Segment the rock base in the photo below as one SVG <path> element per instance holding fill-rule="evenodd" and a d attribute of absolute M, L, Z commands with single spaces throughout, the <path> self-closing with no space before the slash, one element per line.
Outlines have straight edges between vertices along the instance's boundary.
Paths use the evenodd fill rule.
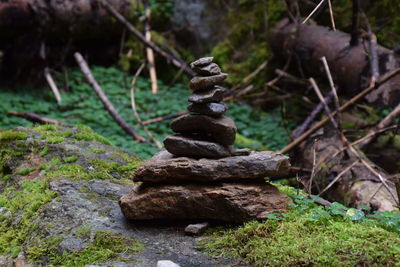
<path fill-rule="evenodd" d="M 268 214 L 275 213 L 285 212 L 289 203 L 291 202 L 290 198 L 279 192 L 279 190 L 270 184 L 262 183 L 241 184 L 237 183 L 215 183 L 206 185 L 200 184 L 160 185 L 160 184 L 149 186 L 143 184 L 137 186 L 129 194 L 122 197 L 119 202 L 123 213 L 128 219 L 133 220 L 170 219 L 185 219 L 212 220 L 237 223 L 241 223 L 257 219 L 265 219 Z"/>

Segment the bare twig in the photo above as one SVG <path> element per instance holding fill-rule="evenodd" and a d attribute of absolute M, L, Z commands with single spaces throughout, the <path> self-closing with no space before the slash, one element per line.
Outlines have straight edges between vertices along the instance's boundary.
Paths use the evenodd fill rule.
<path fill-rule="evenodd" d="M 162 116 L 147 120 L 142 123 L 142 125 L 147 125 L 153 123 L 160 122 L 168 119 L 172 119 L 180 116 L 183 115 L 187 114 L 188 112 L 186 109 L 185 111 L 177 112 L 179 113 L 170 114 Z"/>
<path fill-rule="evenodd" d="M 113 118 L 121 127 L 124 131 L 133 137 L 140 142 L 149 142 L 141 136 L 131 127 L 122 118 L 115 109 L 96 80 L 93 76 L 88 65 L 80 53 L 76 52 L 74 55 L 77 62 L 81 69 L 81 70 L 89 84 L 90 84 L 102 102 L 104 106 Z"/>
<path fill-rule="evenodd" d="M 336 89 L 333 80 L 328 63 L 325 56 L 324 55 L 321 59 L 323 63 L 328 79 L 330 86 L 332 95 L 333 95 L 335 105 L 336 113 L 336 119 L 338 126 L 338 127 L 340 130 L 342 129 L 341 124 L 341 118 L 339 108 L 340 110 L 340 104 Z"/>
<path fill-rule="evenodd" d="M 331 112 L 329 107 L 327 103 L 326 103 L 324 98 L 318 86 L 313 78 L 310 78 L 309 80 L 313 88 L 321 102 L 322 103 L 323 103 L 324 108 L 333 126 L 337 129 L 339 129 L 338 125 L 333 116 L 332 112 Z"/>
<path fill-rule="evenodd" d="M 24 118 L 28 120 L 36 123 L 45 124 L 61 125 L 62 123 L 60 122 L 49 118 L 43 117 L 35 113 L 30 113 L 32 112 L 26 113 L 22 113 L 14 111 L 9 111 L 8 110 L 7 115 L 10 115 Z"/>
<path fill-rule="evenodd" d="M 145 36 L 133 26 L 130 22 L 105 0 L 100 0 L 101 3 L 107 11 L 117 19 L 121 23 L 132 33 L 144 44 L 166 59 L 179 69 L 183 68 L 183 70 L 189 77 L 193 77 L 195 75 L 194 73 L 183 60 L 177 57 L 173 54 L 165 51 L 151 41 L 146 40 Z"/>
<path fill-rule="evenodd" d="M 157 75 L 155 65 L 154 53 L 152 49 L 148 47 L 147 46 L 146 51 L 146 52 L 149 70 L 152 92 L 153 94 L 157 94 L 158 90 L 157 79 Z M 146 9 L 145 33 L 145 37 L 148 42 L 151 42 L 150 20 L 150 16 L 151 12 L 150 9 Z"/>
<path fill-rule="evenodd" d="M 345 110 L 351 106 L 356 102 L 368 94 L 373 90 L 387 81 L 399 73 L 400 73 L 400 68 L 398 68 L 386 74 L 382 77 L 380 81 L 373 86 L 370 86 L 352 98 L 350 100 L 340 107 L 339 111 L 341 112 Z M 329 120 L 329 118 L 325 118 L 319 122 L 313 127 L 307 131 L 302 135 L 300 137 L 293 141 L 281 150 L 280 149 L 279 153 L 285 153 L 289 151 L 305 140 L 307 137 L 326 124 Z M 335 111 L 333 115 L 337 114 L 336 113 Z"/>
<path fill-rule="evenodd" d="M 335 32 L 336 30 L 334 18 L 333 11 L 332 7 L 331 0 L 328 0 L 329 12 L 330 12 L 331 22 L 332 28 Z"/>
<path fill-rule="evenodd" d="M 326 0 L 321 0 L 320 2 L 308 16 L 303 20 L 302 24 L 306 23 L 314 14 L 321 6 L 324 2 Z"/>
<path fill-rule="evenodd" d="M 317 195 L 319 196 L 321 195 L 333 186 L 343 175 L 354 167 L 358 162 L 359 161 L 355 161 L 341 172 L 333 179 L 331 183 L 330 183 Z"/>
<path fill-rule="evenodd" d="M 137 71 L 132 79 L 131 83 L 131 87 L 130 91 L 131 95 L 131 103 L 132 111 L 136 119 L 143 128 L 146 133 L 153 142 L 154 142 L 158 149 L 162 149 L 162 145 L 160 143 L 154 136 L 147 128 L 148 127 L 143 126 L 142 121 L 138 113 L 136 108 L 135 95 L 135 87 L 136 81 L 141 72 L 144 67 L 144 64 L 142 64 Z"/>
<path fill-rule="evenodd" d="M 62 99 L 61 100 L 61 95 L 57 86 L 49 70 L 50 69 L 46 67 L 44 70 L 44 75 L 51 89 L 54 94 L 58 104 L 60 104 Z"/>

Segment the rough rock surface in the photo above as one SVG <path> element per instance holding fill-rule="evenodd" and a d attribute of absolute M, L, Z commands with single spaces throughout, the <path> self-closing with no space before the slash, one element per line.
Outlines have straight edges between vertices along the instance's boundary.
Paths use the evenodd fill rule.
<path fill-rule="evenodd" d="M 225 89 L 222 87 L 218 86 L 214 86 L 210 88 L 205 90 L 198 91 L 190 96 L 188 100 L 191 102 L 196 103 L 200 103 L 219 102 L 223 100 L 223 98 Z"/>
<path fill-rule="evenodd" d="M 24 253 L 34 240 L 38 240 L 40 245 L 45 246 L 47 238 L 62 238 L 57 247 L 58 253 L 75 254 L 85 248 L 93 242 L 95 233 L 102 231 L 109 231 L 120 234 L 124 237 L 134 239 L 144 245 L 144 250 L 136 254 L 129 250 L 119 253 L 112 259 L 106 262 L 97 262 L 96 266 L 140 267 L 147 266 L 156 266 L 158 260 L 170 260 L 181 266 L 240 266 L 248 266 L 231 259 L 223 258 L 214 259 L 194 248 L 200 239 L 185 235 L 184 230 L 189 222 L 130 222 L 124 217 L 118 204 L 118 199 L 132 190 L 134 186 L 129 179 L 130 175 L 122 176 L 117 172 L 101 171 L 108 176 L 88 178 L 84 179 L 75 175 L 70 177 L 62 173 L 49 179 L 48 189 L 56 193 L 54 199 L 40 207 L 39 212 L 31 218 L 33 227 L 28 237 L 21 245 L 21 257 L 14 259 L 9 255 L 0 256 L 0 266 L 22 266 L 20 259 L 25 257 L 28 263 L 31 259 L 29 253 Z M 5 167 L 11 176 L 7 183 L 0 183 L 0 194 L 5 191 L 19 186 L 23 181 L 38 182 L 44 179 L 47 172 L 51 172 L 61 166 L 75 168 L 80 165 L 86 173 L 94 173 L 99 171 L 97 165 L 93 165 L 93 160 L 107 162 L 122 166 L 126 163 L 126 156 L 133 156 L 117 148 L 90 141 L 83 141 L 73 138 L 79 131 L 74 128 L 60 128 L 56 131 L 67 131 L 75 133 L 58 144 L 51 144 L 40 138 L 44 134 L 25 128 L 18 128 L 18 131 L 27 133 L 28 138 L 23 140 L 0 142 L 0 150 L 9 144 L 23 154 L 6 162 Z M 33 172 L 25 176 L 14 174 L 23 166 L 31 168 L 50 162 L 53 158 L 58 158 L 62 161 L 47 171 Z M 15 225 L 19 223 L 24 213 L 23 209 L 13 212 L 3 208 L 0 213 L 7 215 L 4 220 L 10 220 L 9 225 Z M 90 229 L 88 236 L 82 236 L 77 234 L 83 227 Z M 73 156 L 78 157 L 75 162 L 67 163 L 62 159 Z M 48 152 L 39 154 L 46 147 Z M 56 253 L 53 249 L 51 253 Z M 124 258 L 124 261 L 118 260 Z"/>
<path fill-rule="evenodd" d="M 226 112 L 227 108 L 228 107 L 224 104 L 218 103 L 210 103 L 200 104 L 190 103 L 188 106 L 188 110 L 191 112 L 197 113 L 210 116 L 216 117 L 220 117 Z"/>
<path fill-rule="evenodd" d="M 208 227 L 209 227 L 209 223 L 205 222 L 205 223 L 192 224 L 188 225 L 185 229 L 185 233 L 189 235 L 199 235 L 203 234 Z"/>
<path fill-rule="evenodd" d="M 235 138 L 237 129 L 233 120 L 227 117 L 215 118 L 203 115 L 188 114 L 180 117 L 174 120 L 171 124 L 171 128 L 174 132 L 181 133 L 197 133 L 208 134 L 217 142 L 223 145 L 233 145 Z"/>
<path fill-rule="evenodd" d="M 226 79 L 228 75 L 225 73 L 221 73 L 221 74 L 210 76 L 203 77 L 199 76 L 192 78 L 189 84 L 189 88 L 193 91 L 202 90 L 206 89 L 214 85 L 216 85 L 220 84 Z"/>
<path fill-rule="evenodd" d="M 191 63 L 190 66 L 192 68 L 204 66 L 209 64 L 212 63 L 212 62 L 214 58 L 212 57 L 203 57 Z"/>
<path fill-rule="evenodd" d="M 193 66 L 193 68 L 192 69 L 197 73 L 201 75 L 207 76 L 216 75 L 221 73 L 221 70 L 219 66 L 215 63 L 212 63 L 203 67 L 201 66 Z"/>
<path fill-rule="evenodd" d="M 212 220 L 241 223 L 256 219 L 265 219 L 268 214 L 278 212 L 286 212 L 288 205 L 291 201 L 289 197 L 279 192 L 279 190 L 273 186 L 265 183 L 250 183 L 246 184 L 232 183 L 217 184 L 205 184 L 165 185 L 156 185 L 149 187 L 144 185 L 138 185 L 127 195 L 123 196 L 120 200 L 120 205 L 124 214 L 128 219 L 137 220 L 166 219 L 197 219 Z"/>
<path fill-rule="evenodd" d="M 203 158 L 201 157 L 210 158 L 220 158 L 227 157 L 231 155 L 229 148 L 228 148 L 216 143 L 207 141 L 193 139 L 189 137 L 183 136 L 170 135 L 165 138 L 164 143 L 165 148 L 170 152 L 177 156 L 191 156 L 197 158 Z"/>
<path fill-rule="evenodd" d="M 148 160 L 137 169 L 133 180 L 145 182 L 167 182 L 190 181 L 206 182 L 213 181 L 240 180 L 247 180 L 264 178 L 270 176 L 280 175 L 288 172 L 290 167 L 289 158 L 283 155 L 268 151 L 258 152 L 253 152 L 248 156 L 237 156 L 224 158 L 216 160 L 214 159 L 195 159 L 184 157 L 175 157 L 167 151 L 162 151 L 155 155 L 152 159 Z"/>

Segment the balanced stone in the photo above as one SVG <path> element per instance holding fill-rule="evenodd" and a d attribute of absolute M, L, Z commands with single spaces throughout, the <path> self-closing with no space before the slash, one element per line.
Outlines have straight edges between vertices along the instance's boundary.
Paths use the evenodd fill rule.
<path fill-rule="evenodd" d="M 200 103 L 219 102 L 223 100 L 223 98 L 225 90 L 223 87 L 218 86 L 214 86 L 212 87 L 204 90 L 198 91 L 190 96 L 188 100 L 191 102 L 196 103 Z"/>
<path fill-rule="evenodd" d="M 230 156 L 230 152 L 229 148 L 216 143 L 204 140 L 199 140 L 188 137 L 171 135 L 164 138 L 164 145 L 167 150 L 171 153 L 177 156 L 189 156 L 199 158 L 221 158 Z"/>
<path fill-rule="evenodd" d="M 211 76 L 207 76 L 201 77 L 203 76 L 197 76 L 191 79 L 190 84 L 189 82 L 189 87 L 192 91 L 203 90 L 215 85 L 221 84 L 227 77 L 228 76 L 225 72 L 220 74 Z"/>
<path fill-rule="evenodd" d="M 211 63 L 211 64 L 203 66 L 194 66 L 193 69 L 197 74 L 207 76 L 216 75 L 221 73 L 221 69 L 220 68 L 216 63 Z"/>
<path fill-rule="evenodd" d="M 235 183 L 210 184 L 158 185 L 149 186 L 145 184 L 137 185 L 129 194 L 122 197 L 119 202 L 122 211 L 126 218 L 133 220 L 172 219 L 174 220 L 181 219 L 212 220 L 240 223 L 258 219 L 266 219 L 267 215 L 273 213 L 281 213 L 287 211 L 288 203 L 292 202 L 289 197 L 282 193 L 275 187 L 262 181 L 261 183 L 249 183 L 245 184 Z"/>
<path fill-rule="evenodd" d="M 281 176 L 287 174 L 290 169 L 290 165 L 289 158 L 284 155 L 268 151 L 252 152 L 247 156 L 235 156 L 217 159 L 206 159 L 208 158 L 197 159 L 185 157 L 177 157 L 165 150 L 158 153 L 139 167 L 136 171 L 133 180 L 135 182 L 150 182 L 154 183 L 167 182 L 182 182 L 187 181 L 200 182 L 235 181 L 244 180 L 249 181 L 274 176 Z"/>
<path fill-rule="evenodd" d="M 171 123 L 171 128 L 174 132 L 181 133 L 197 133 L 205 135 L 209 135 L 213 140 L 220 144 L 225 145 L 232 145 L 234 142 L 237 129 L 233 120 L 227 117 L 223 116 L 220 118 L 214 118 L 209 116 L 203 115 L 192 114 L 188 114 L 177 118 Z"/>
<path fill-rule="evenodd" d="M 188 110 L 191 112 L 198 113 L 204 115 L 206 115 L 216 117 L 220 117 L 224 114 L 228 107 L 224 104 L 218 103 L 206 103 L 202 104 L 190 103 L 188 106 Z"/>
<path fill-rule="evenodd" d="M 205 57 L 201 58 L 191 63 L 190 66 L 193 70 L 194 67 L 197 67 L 207 65 L 211 63 L 212 63 L 213 59 L 213 57 Z"/>

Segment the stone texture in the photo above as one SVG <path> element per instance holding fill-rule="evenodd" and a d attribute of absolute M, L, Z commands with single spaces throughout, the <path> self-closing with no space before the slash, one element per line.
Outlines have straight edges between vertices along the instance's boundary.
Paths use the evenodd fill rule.
<path fill-rule="evenodd" d="M 204 115 L 206 115 L 216 117 L 220 117 L 226 112 L 227 108 L 228 107 L 224 104 L 220 103 L 206 103 L 202 104 L 190 103 L 188 106 L 188 110 L 191 112 L 198 113 Z"/>
<path fill-rule="evenodd" d="M 291 202 L 290 198 L 283 194 L 275 187 L 266 183 L 243 184 L 231 183 L 227 184 L 226 183 L 214 185 L 188 184 L 182 185 L 157 185 L 148 187 L 144 184 L 136 186 L 129 194 L 122 197 L 119 202 L 123 213 L 128 219 L 135 220 L 170 219 L 194 219 L 213 220 L 237 223 L 241 223 L 256 219 L 265 219 L 268 214 L 275 213 L 285 212 L 289 203 Z"/>
<path fill-rule="evenodd" d="M 192 224 L 188 225 L 185 229 L 185 233 L 189 235 L 200 235 L 204 233 L 205 231 L 209 226 L 210 225 L 206 222 L 204 223 Z"/>
<path fill-rule="evenodd" d="M 179 267 L 181 266 L 169 260 L 160 260 L 159 262 L 158 260 L 156 267 Z"/>
<path fill-rule="evenodd" d="M 204 57 L 202 58 L 201 58 L 191 63 L 190 66 L 192 69 L 196 67 L 204 66 L 209 64 L 212 63 L 213 59 L 213 57 Z"/>
<path fill-rule="evenodd" d="M 232 145 L 235 139 L 236 131 L 237 130 L 233 120 L 227 117 L 215 118 L 203 115 L 188 114 L 180 117 L 174 120 L 171 124 L 171 128 L 174 132 L 181 133 L 198 133 L 206 135 L 210 135 L 217 143 L 224 145 Z"/>
<path fill-rule="evenodd" d="M 200 182 L 245 180 L 260 179 L 270 176 L 274 176 L 286 174 L 289 170 L 290 165 L 288 157 L 283 155 L 268 151 L 254 152 L 247 156 L 237 156 L 224 158 L 216 160 L 214 159 L 196 159 L 184 157 L 177 157 L 166 151 L 161 151 L 152 158 L 148 160 L 137 169 L 133 181 L 152 182 L 164 182 L 195 181 Z"/>
<path fill-rule="evenodd" d="M 228 75 L 225 73 L 221 73 L 221 74 L 210 76 L 203 77 L 199 76 L 192 78 L 189 84 L 189 88 L 193 91 L 202 90 L 206 89 L 214 85 L 216 85 L 220 84 L 226 79 Z"/>
<path fill-rule="evenodd" d="M 216 143 L 207 141 L 192 139 L 194 138 L 172 135 L 165 137 L 164 144 L 165 148 L 171 153 L 178 156 L 189 156 L 197 158 L 221 158 L 231 156 L 229 148 L 228 148 Z"/>
<path fill-rule="evenodd" d="M 203 66 L 194 66 L 193 69 L 196 73 L 200 75 L 209 76 L 216 75 L 221 73 L 221 70 L 219 66 L 215 63 L 210 63 L 210 64 Z"/>
<path fill-rule="evenodd" d="M 201 103 L 218 102 L 222 101 L 223 99 L 225 89 L 223 87 L 217 86 L 216 86 L 211 87 L 211 88 L 194 93 L 188 98 L 189 102 L 197 103 Z"/>

